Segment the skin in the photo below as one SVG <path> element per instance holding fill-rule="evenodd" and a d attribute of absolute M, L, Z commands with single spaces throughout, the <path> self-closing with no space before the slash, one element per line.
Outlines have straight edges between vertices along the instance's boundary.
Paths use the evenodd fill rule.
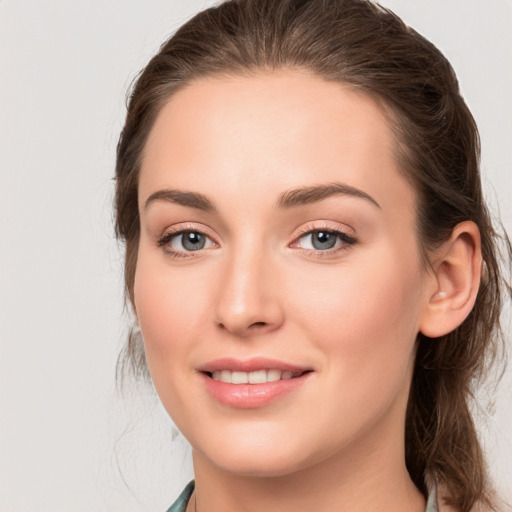
<path fill-rule="evenodd" d="M 150 374 L 163 405 L 192 446 L 197 490 L 188 507 L 202 512 L 255 511 L 423 511 L 426 501 L 410 480 L 405 466 L 404 437 L 405 414 L 418 333 L 446 311 L 447 292 L 434 302 L 440 282 L 450 284 L 448 296 L 462 289 L 450 276 L 448 258 L 438 267 L 442 277 L 422 267 L 415 227 L 416 194 L 400 173 L 393 157 L 394 139 L 383 111 L 370 98 L 305 72 L 288 70 L 245 77 L 221 77 L 198 80 L 176 93 L 161 110 L 146 145 L 139 184 L 141 234 L 134 291 L 136 313 L 142 331 Z M 242 360 L 260 355 L 311 369 L 307 381 L 294 391 L 263 407 L 244 409 L 221 404 L 206 391 L 199 368 L 208 361 L 227 356 Z M 338 182 L 372 198 L 340 193 L 313 202 L 280 208 L 279 201 L 287 191 Z M 339 237 L 333 250 L 314 249 L 310 231 L 337 230 L 356 240 L 352 244 Z M 169 189 L 205 195 L 215 210 L 176 203 Z M 177 232 L 187 229 L 208 236 L 204 250 L 186 251 Z M 461 259 L 474 254 L 454 236 L 453 245 Z"/>

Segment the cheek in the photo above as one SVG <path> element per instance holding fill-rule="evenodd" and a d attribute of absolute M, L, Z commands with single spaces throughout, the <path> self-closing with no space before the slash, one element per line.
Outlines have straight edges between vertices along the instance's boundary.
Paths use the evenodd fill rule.
<path fill-rule="evenodd" d="M 362 258 L 358 265 L 343 267 L 327 276 L 310 275 L 306 286 L 311 292 L 302 296 L 300 310 L 295 317 L 301 320 L 312 338 L 323 347 L 329 358 L 326 364 L 343 368 L 345 372 L 372 371 L 377 368 L 389 368 L 390 373 L 407 364 L 411 355 L 418 330 L 421 304 L 421 275 L 415 260 L 409 261 L 384 254 L 380 257 L 366 262 Z"/>
<path fill-rule="evenodd" d="M 156 391 L 162 403 L 174 420 L 188 416 L 192 413 L 183 414 L 189 407 L 188 401 L 191 395 L 187 390 L 187 383 L 194 370 L 190 363 L 189 352 L 200 344 L 201 334 L 205 330 L 200 327 L 204 322 L 205 298 L 195 280 L 191 283 L 184 273 L 170 271 L 169 267 L 161 257 L 143 253 L 139 255 L 134 286 L 134 300 L 143 340 L 148 368 Z M 179 429 L 187 430 L 187 424 L 176 423 Z"/>
<path fill-rule="evenodd" d="M 387 417 L 389 411 L 399 411 L 395 417 L 399 425 L 407 398 L 414 358 L 420 304 L 419 293 L 421 283 L 414 269 L 407 273 L 404 265 L 388 263 L 379 269 L 371 266 L 358 272 L 350 272 L 346 269 L 336 282 L 316 280 L 323 291 L 315 287 L 315 300 L 302 303 L 303 311 L 296 317 L 309 319 L 300 327 L 321 351 L 323 359 L 322 369 L 326 385 L 325 400 L 317 417 L 327 418 L 325 430 L 327 437 L 328 425 L 334 424 L 343 425 L 345 431 L 356 432 L 362 425 L 371 426 L 381 418 Z M 330 433 L 337 440 L 336 429 Z"/>
<path fill-rule="evenodd" d="M 135 276 L 134 291 L 134 300 L 139 323 L 143 337 L 146 354 L 151 373 L 156 369 L 159 363 L 163 366 L 168 363 L 177 360 L 177 356 L 185 345 L 185 340 L 190 341 L 198 338 L 199 326 L 204 320 L 199 311 L 205 309 L 205 298 L 197 284 L 186 279 L 178 272 L 170 272 L 168 266 L 164 264 L 157 258 L 140 254 Z"/>

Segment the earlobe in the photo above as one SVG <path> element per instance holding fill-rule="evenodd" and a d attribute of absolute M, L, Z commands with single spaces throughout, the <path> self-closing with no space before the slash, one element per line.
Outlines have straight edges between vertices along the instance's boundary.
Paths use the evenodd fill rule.
<path fill-rule="evenodd" d="M 425 336 L 435 338 L 447 334 L 459 326 L 469 314 L 472 309 L 476 299 L 480 283 L 482 263 L 480 235 L 477 225 L 470 221 L 465 221 L 455 227 L 449 240 L 442 245 L 435 253 L 432 258 L 433 282 L 420 323 L 420 330 Z"/>

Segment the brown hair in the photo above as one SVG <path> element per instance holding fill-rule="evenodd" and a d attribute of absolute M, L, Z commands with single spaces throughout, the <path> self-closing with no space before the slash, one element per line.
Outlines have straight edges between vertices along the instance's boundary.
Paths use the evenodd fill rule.
<path fill-rule="evenodd" d="M 145 143 L 157 115 L 171 95 L 200 77 L 225 74 L 244 75 L 275 69 L 305 69 L 324 79 L 345 84 L 372 96 L 390 113 L 389 118 L 397 139 L 397 158 L 400 168 L 416 189 L 418 196 L 417 226 L 423 255 L 447 239 L 456 225 L 463 220 L 473 220 L 480 228 L 483 257 L 483 278 L 474 309 L 458 329 L 434 341 L 419 334 L 416 362 L 406 417 L 406 463 L 413 481 L 426 494 L 425 479 L 434 479 L 446 488 L 449 502 L 462 512 L 468 512 L 477 501 L 493 508 L 483 457 L 469 406 L 475 383 L 485 375 L 501 341 L 500 312 L 505 290 L 498 261 L 497 237 L 483 199 L 479 173 L 479 137 L 474 120 L 461 96 L 453 69 L 440 51 L 391 12 L 367 0 L 231 0 L 199 13 L 184 25 L 162 46 L 137 79 L 129 100 L 126 121 L 117 149 L 116 227 L 118 236 L 126 242 L 125 281 L 127 294 L 132 304 L 139 235 L 139 221 L 137 195 L 138 176 Z M 132 333 L 120 359 L 122 368 L 128 364 L 136 374 L 147 374 L 141 338 Z"/>

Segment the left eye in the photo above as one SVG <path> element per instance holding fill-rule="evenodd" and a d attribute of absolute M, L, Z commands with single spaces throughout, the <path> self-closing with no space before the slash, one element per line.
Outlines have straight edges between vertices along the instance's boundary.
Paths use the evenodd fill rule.
<path fill-rule="evenodd" d="M 213 246 L 214 244 L 210 238 L 201 232 L 195 231 L 183 231 L 173 234 L 169 234 L 160 241 L 159 245 L 167 245 L 171 252 L 188 252 L 201 250 L 205 248 Z"/>
<path fill-rule="evenodd" d="M 347 234 L 340 232 L 325 230 L 316 230 L 305 234 L 298 239 L 298 246 L 304 249 L 320 251 L 324 251 L 342 246 L 345 244 L 352 244 L 356 241 Z"/>

